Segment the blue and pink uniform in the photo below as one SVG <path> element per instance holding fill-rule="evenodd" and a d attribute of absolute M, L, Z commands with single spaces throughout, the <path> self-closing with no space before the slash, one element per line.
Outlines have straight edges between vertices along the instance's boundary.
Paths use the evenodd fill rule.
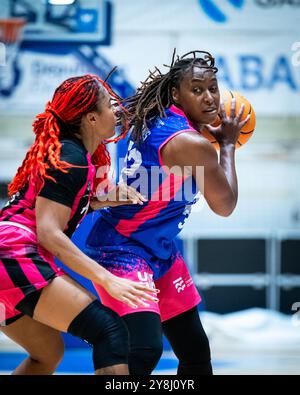
<path fill-rule="evenodd" d="M 56 182 L 46 179 L 43 187 L 41 181 L 38 177 L 33 179 L 20 191 L 14 196 L 0 212 L 0 306 L 1 310 L 0 325 L 3 320 L 7 325 L 23 315 L 16 307 L 28 295 L 38 291 L 48 285 L 55 277 L 65 275 L 63 271 L 56 266 L 53 255 L 38 244 L 36 233 L 36 225 L 35 204 L 37 195 L 72 208 L 70 218 L 64 233 L 70 237 L 87 212 L 92 191 L 95 172 L 95 168 L 92 164 L 90 155 L 79 139 L 73 138 L 63 140 L 60 159 L 76 166 L 69 169 L 67 174 L 51 168 L 49 172 Z M 3 305 L 6 313 L 3 317 Z"/>
<path fill-rule="evenodd" d="M 85 252 L 107 269 L 116 275 L 142 282 L 147 282 L 160 289 L 159 304 L 151 303 L 149 308 L 139 308 L 134 310 L 122 303 L 111 298 L 101 286 L 95 286 L 103 303 L 117 312 L 122 316 L 137 311 L 152 311 L 161 315 L 162 322 L 169 319 L 197 305 L 200 301 L 200 297 L 180 253 L 176 247 L 174 240 L 181 230 L 191 211 L 192 205 L 196 202 L 197 188 L 193 177 L 175 175 L 168 170 L 162 161 L 161 152 L 164 146 L 178 134 L 188 132 L 196 132 L 190 124 L 184 113 L 178 107 L 172 106 L 166 110 L 166 118 L 157 117 L 149 122 L 143 133 L 143 141 L 138 144 L 130 140 L 122 176 L 125 182 L 147 197 L 148 201 L 143 205 L 127 205 L 103 209 L 100 217 L 94 226 L 87 240 Z"/>

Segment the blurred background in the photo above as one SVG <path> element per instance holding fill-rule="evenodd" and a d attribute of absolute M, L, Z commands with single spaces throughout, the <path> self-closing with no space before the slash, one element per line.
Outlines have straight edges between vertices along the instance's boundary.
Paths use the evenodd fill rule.
<path fill-rule="evenodd" d="M 104 78 L 115 65 L 118 69 L 109 82 L 121 96 L 129 96 L 155 66 L 167 72 L 163 65 L 170 64 L 174 47 L 180 55 L 195 49 L 210 51 L 216 58 L 220 88 L 241 92 L 250 102 L 256 111 L 257 123 L 255 133 L 249 142 L 237 151 L 237 166 L 240 190 L 238 207 L 230 218 L 221 218 L 212 213 L 203 201 L 193 212 L 181 236 L 182 248 L 203 298 L 201 315 L 211 342 L 215 372 L 219 374 L 300 374 L 300 103 L 300 2 L 276 0 L 39 0 L 32 2 L 25 0 L 0 0 L 0 11 L 0 96 L 0 206 L 4 206 L 7 195 L 7 186 L 33 140 L 32 123 L 35 115 L 41 112 L 57 86 L 68 77 L 91 72 Z M 59 371 L 65 373 L 92 373 L 89 350 L 72 338 L 66 337 L 68 351 Z M 0 334 L 0 372 L 9 373 L 23 356 L 21 350 Z M 155 373 L 176 373 L 176 359 L 165 341 L 165 354 Z M 88 216 L 73 240 L 80 246 L 95 217 Z M 109 148 L 116 164 L 119 157 L 124 157 L 126 146 L 125 142 Z M 23 18 L 26 22 L 22 35 L 19 35 L 21 23 L 13 22 L 8 33 L 6 18 Z M 85 286 L 92 287 L 86 281 L 79 279 Z"/>

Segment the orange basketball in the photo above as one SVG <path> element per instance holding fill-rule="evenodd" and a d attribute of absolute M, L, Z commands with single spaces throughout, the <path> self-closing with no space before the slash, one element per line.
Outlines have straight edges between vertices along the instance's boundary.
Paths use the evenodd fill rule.
<path fill-rule="evenodd" d="M 250 113 L 250 118 L 248 122 L 244 126 L 241 130 L 239 139 L 236 144 L 236 148 L 238 148 L 245 144 L 251 137 L 254 133 L 256 122 L 256 118 L 255 113 L 253 108 L 247 99 L 239 93 L 227 90 L 223 92 L 222 97 L 224 103 L 227 116 L 230 116 L 231 102 L 234 97 L 236 100 L 236 116 L 239 112 L 242 104 L 244 104 L 245 108 L 242 116 L 241 121 L 244 120 Z M 214 146 L 218 151 L 220 147 L 218 143 L 212 134 L 208 130 L 204 130 L 200 133 L 209 140 Z M 221 122 L 220 114 L 218 114 L 217 119 L 211 125 L 215 127 L 219 126 Z"/>

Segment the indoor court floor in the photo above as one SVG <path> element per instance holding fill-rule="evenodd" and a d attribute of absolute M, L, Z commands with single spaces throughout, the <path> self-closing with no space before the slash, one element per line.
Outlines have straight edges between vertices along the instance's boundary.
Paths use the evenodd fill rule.
<path fill-rule="evenodd" d="M 236 347 L 233 353 L 225 349 L 216 351 L 212 350 L 214 373 L 216 375 L 300 375 L 300 358 L 299 349 L 294 350 L 288 349 L 276 349 L 275 343 L 272 351 L 251 351 Z M 66 350 L 64 358 L 59 367 L 56 374 L 77 375 L 93 374 L 91 351 L 87 349 L 79 349 L 77 350 Z M 13 345 L 2 349 L 0 353 L 0 375 L 10 374 L 14 368 L 24 359 L 25 355 L 21 350 Z M 176 375 L 177 360 L 172 351 L 166 351 L 153 374 L 156 375 Z"/>

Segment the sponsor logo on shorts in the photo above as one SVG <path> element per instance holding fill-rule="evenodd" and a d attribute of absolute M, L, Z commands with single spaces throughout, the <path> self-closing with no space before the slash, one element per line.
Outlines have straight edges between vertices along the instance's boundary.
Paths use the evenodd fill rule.
<path fill-rule="evenodd" d="M 182 277 L 179 278 L 173 281 L 173 283 L 178 293 L 183 292 L 186 287 L 186 285 Z"/>
<path fill-rule="evenodd" d="M 138 271 L 137 274 L 139 281 L 149 286 L 154 289 L 155 289 L 155 285 L 153 279 L 153 274 L 145 272 L 142 272 Z"/>
<path fill-rule="evenodd" d="M 185 288 L 189 288 L 192 284 L 193 286 L 193 280 L 191 276 L 189 275 L 184 276 L 186 277 L 180 277 L 177 279 L 173 281 L 173 283 L 178 293 L 179 293 L 185 290 Z"/>

